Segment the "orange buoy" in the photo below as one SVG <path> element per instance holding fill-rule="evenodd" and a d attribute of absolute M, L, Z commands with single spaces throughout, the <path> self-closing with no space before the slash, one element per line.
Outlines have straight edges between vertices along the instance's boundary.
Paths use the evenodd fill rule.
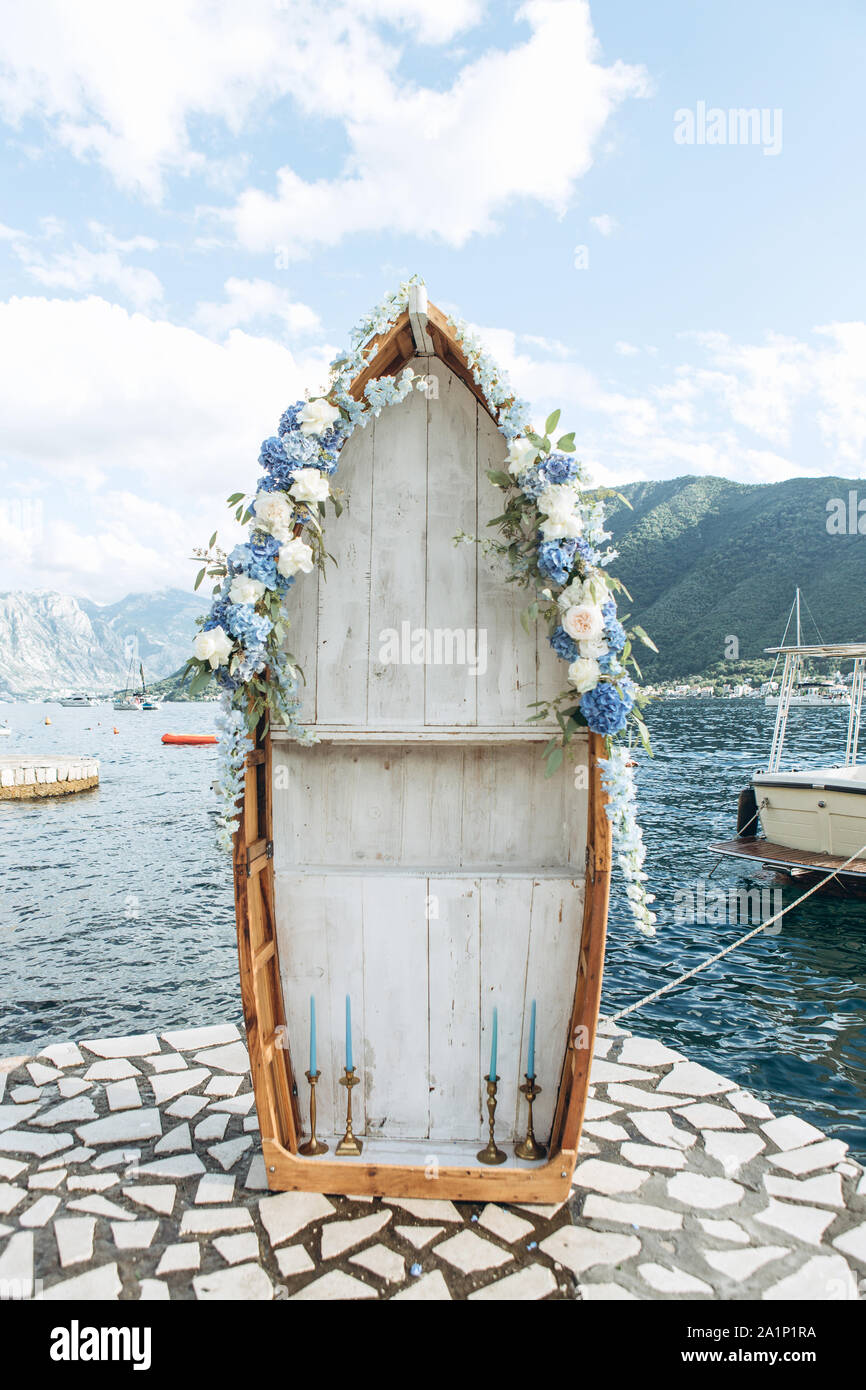
<path fill-rule="evenodd" d="M 115 735 L 119 734 L 119 730 L 116 726 L 114 727 L 113 728 L 113 732 Z"/>
<path fill-rule="evenodd" d="M 51 721 L 50 717 L 46 717 L 44 721 L 45 726 L 46 725 L 51 725 L 52 721 Z"/>
<path fill-rule="evenodd" d="M 215 735 L 182 735 L 166 733 L 162 735 L 162 743 L 172 745 L 193 745 L 216 744 L 218 740 Z"/>

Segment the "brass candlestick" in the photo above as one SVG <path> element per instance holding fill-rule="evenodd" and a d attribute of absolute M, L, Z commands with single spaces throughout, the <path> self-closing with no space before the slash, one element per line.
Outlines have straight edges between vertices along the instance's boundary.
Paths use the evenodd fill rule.
<path fill-rule="evenodd" d="M 335 1151 L 338 1156 L 359 1156 L 362 1151 L 362 1142 L 354 1136 L 352 1125 L 352 1088 L 359 1084 L 360 1078 L 355 1075 L 354 1068 L 345 1068 L 343 1077 L 339 1078 L 339 1084 L 347 1088 L 347 1107 L 346 1130 Z"/>
<path fill-rule="evenodd" d="M 538 1144 L 535 1138 L 533 1126 L 533 1102 L 541 1092 L 542 1088 L 536 1085 L 535 1077 L 526 1075 L 526 1082 L 519 1089 L 526 1097 L 528 1108 L 528 1117 L 527 1132 L 525 1138 L 515 1146 L 515 1154 L 518 1158 L 535 1161 L 546 1157 L 547 1151 L 545 1146 Z"/>
<path fill-rule="evenodd" d="M 488 1075 L 486 1079 L 487 1098 L 487 1105 L 489 1116 L 489 1139 L 487 1145 L 477 1153 L 477 1159 L 484 1164 L 498 1165 L 506 1161 L 508 1155 L 496 1146 L 494 1138 L 494 1130 L 496 1103 L 498 1076 L 491 1079 Z"/>
<path fill-rule="evenodd" d="M 316 1085 L 321 1074 L 318 1070 L 314 1073 L 308 1070 L 305 1074 L 310 1085 L 310 1114 L 311 1136 L 308 1142 L 300 1146 L 298 1152 L 305 1156 L 316 1156 L 328 1152 L 328 1145 L 316 1138 Z"/>

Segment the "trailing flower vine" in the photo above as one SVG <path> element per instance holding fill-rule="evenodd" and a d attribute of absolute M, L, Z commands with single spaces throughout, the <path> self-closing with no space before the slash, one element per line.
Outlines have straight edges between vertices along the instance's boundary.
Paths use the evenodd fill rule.
<path fill-rule="evenodd" d="M 203 562 L 195 584 L 213 580 L 213 600 L 200 625 L 186 673 L 194 694 L 215 677 L 222 694 L 220 734 L 221 845 L 230 850 L 251 736 L 262 717 L 281 723 L 299 742 L 315 741 L 315 733 L 298 722 L 300 670 L 287 646 L 286 597 L 299 576 L 327 565 L 323 528 L 328 502 L 341 514 L 340 489 L 334 486 L 340 452 L 355 428 L 428 383 L 407 367 L 398 375 L 368 380 L 361 401 L 350 395 L 351 386 L 376 355 L 376 341 L 407 309 L 412 278 L 375 308 L 353 331 L 348 350 L 332 363 L 328 392 L 287 407 L 275 434 L 263 442 L 258 460 L 263 470 L 254 495 L 235 494 L 227 500 L 249 535 L 227 555 L 216 546 L 216 532 L 196 557 Z M 511 569 L 510 579 L 531 591 L 531 600 L 521 616 L 526 627 L 542 619 L 548 624 L 550 645 L 567 666 L 567 688 L 537 705 L 532 720 L 557 723 L 558 731 L 546 746 L 547 776 L 557 772 L 580 726 L 604 736 L 608 755 L 601 765 L 616 847 L 636 925 L 650 935 L 655 929 L 643 866 L 645 850 L 637 821 L 628 729 L 635 729 L 649 752 L 649 742 L 631 669 L 640 675 L 633 652 L 634 638 L 653 646 L 640 627 L 627 631 L 618 617 L 615 595 L 626 591 L 605 569 L 615 553 L 607 548 L 601 494 L 588 494 L 571 433 L 552 440 L 561 412 L 548 416 L 543 435 L 532 431 L 527 404 L 516 398 L 507 378 L 462 322 L 451 323 L 471 372 L 508 443 L 506 468 L 487 475 L 504 494 L 504 511 L 489 523 L 499 538 L 456 537 L 504 555 Z"/>

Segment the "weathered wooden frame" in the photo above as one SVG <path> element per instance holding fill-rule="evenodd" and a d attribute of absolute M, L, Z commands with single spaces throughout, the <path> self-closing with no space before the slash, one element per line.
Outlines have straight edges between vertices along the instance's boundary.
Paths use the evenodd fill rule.
<path fill-rule="evenodd" d="M 303 1157 L 298 1151 L 302 1128 L 283 1001 L 276 930 L 273 846 L 271 732 L 260 730 L 254 751 L 248 756 L 240 821 L 234 844 L 234 876 L 241 997 L 267 1178 L 270 1189 L 378 1196 L 554 1203 L 569 1195 L 586 1102 L 601 992 L 611 865 L 611 834 L 598 763 L 604 752 L 603 739 L 590 732 L 586 875 L 580 954 L 569 1032 L 564 1041 L 563 1059 L 547 1161 L 531 1167 L 438 1167 L 434 1178 L 422 1164 L 389 1164 L 324 1157 Z"/>

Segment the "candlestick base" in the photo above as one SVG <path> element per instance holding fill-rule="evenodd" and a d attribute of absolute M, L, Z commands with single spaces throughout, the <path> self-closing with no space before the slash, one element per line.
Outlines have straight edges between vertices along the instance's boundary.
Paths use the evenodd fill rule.
<path fill-rule="evenodd" d="M 525 1138 L 516 1145 L 514 1149 L 515 1156 L 521 1159 L 532 1161 L 537 1161 L 547 1157 L 547 1148 L 536 1141 L 533 1126 L 533 1113 L 532 1109 L 534 1101 L 541 1092 L 542 1088 L 536 1085 L 535 1078 L 527 1075 L 525 1084 L 519 1088 L 520 1092 L 526 1096 L 528 1107 L 528 1117 L 527 1132 Z"/>
<path fill-rule="evenodd" d="M 316 1085 L 320 1075 L 319 1070 L 314 1073 L 308 1070 L 305 1074 L 310 1085 L 310 1111 L 311 1137 L 307 1142 L 299 1147 L 298 1152 L 305 1157 L 312 1156 L 318 1156 L 328 1152 L 328 1145 L 316 1138 Z"/>
<path fill-rule="evenodd" d="M 497 1076 L 491 1079 L 488 1075 L 486 1079 L 487 1098 L 487 1105 L 489 1117 L 489 1139 L 487 1144 L 482 1150 L 478 1151 L 476 1156 L 479 1162 L 490 1165 L 497 1165 L 506 1161 L 508 1155 L 496 1146 L 494 1138 L 494 1131 L 497 1089 L 499 1077 Z"/>
<path fill-rule="evenodd" d="M 335 1150 L 337 1156 L 360 1156 L 363 1147 L 362 1142 L 354 1136 L 352 1126 L 352 1088 L 361 1081 L 354 1073 L 354 1068 L 345 1068 L 343 1077 L 339 1078 L 339 1084 L 347 1088 L 347 1109 L 346 1130 Z"/>

